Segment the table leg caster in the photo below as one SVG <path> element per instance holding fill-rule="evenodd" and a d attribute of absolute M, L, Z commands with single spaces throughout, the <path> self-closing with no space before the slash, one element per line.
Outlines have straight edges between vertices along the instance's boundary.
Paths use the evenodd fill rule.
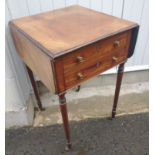
<path fill-rule="evenodd" d="M 68 151 L 72 149 L 72 144 L 70 143 L 68 143 L 65 148 L 65 151 Z"/>

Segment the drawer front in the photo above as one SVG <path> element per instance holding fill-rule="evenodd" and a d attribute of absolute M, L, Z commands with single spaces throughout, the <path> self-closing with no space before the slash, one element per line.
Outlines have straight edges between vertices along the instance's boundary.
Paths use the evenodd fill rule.
<path fill-rule="evenodd" d="M 130 33 L 131 32 L 126 32 L 121 34 L 120 34 L 104 40 L 99 41 L 93 44 L 86 47 L 80 49 L 72 53 L 67 55 L 63 58 L 64 74 L 68 74 L 69 72 L 74 71 L 85 68 L 85 67 L 90 65 L 95 62 L 101 57 L 106 57 L 110 55 L 115 52 L 119 51 L 123 49 L 127 46 L 128 41 L 128 37 Z"/>
<path fill-rule="evenodd" d="M 84 69 L 79 69 L 75 71 L 64 74 L 65 82 L 66 87 L 67 89 L 72 87 L 94 76 L 100 74 L 100 73 L 109 69 L 112 67 L 117 66 L 115 65 L 119 64 L 127 59 L 127 54 L 124 54 L 124 50 L 120 50 L 122 51 L 117 52 L 114 54 L 106 57 L 102 57 L 95 62 L 91 63 L 92 64 L 88 66 L 83 68 Z"/>
<path fill-rule="evenodd" d="M 123 33 L 112 37 L 105 40 L 102 40 L 93 44 L 83 48 L 65 56 L 62 58 L 64 75 L 64 80 L 66 89 L 73 87 L 81 83 L 82 82 L 87 80 L 94 76 L 99 74 L 119 64 L 127 59 L 128 51 L 131 35 L 130 31 Z"/>

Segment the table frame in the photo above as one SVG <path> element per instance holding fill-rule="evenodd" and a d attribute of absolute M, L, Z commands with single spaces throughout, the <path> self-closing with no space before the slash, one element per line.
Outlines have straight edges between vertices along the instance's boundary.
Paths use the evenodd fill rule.
<path fill-rule="evenodd" d="M 67 107 L 66 98 L 65 96 L 66 92 L 62 92 L 64 93 L 58 94 L 59 100 L 59 104 L 62 117 L 63 124 L 66 137 L 67 143 L 67 148 L 70 149 L 71 149 L 72 145 L 71 142 L 70 129 L 68 115 Z M 121 86 L 124 70 L 124 68 L 125 62 L 124 62 L 120 64 L 119 65 L 117 73 L 117 79 L 115 91 L 113 106 L 112 111 L 111 117 L 112 119 L 115 118 L 116 112 L 119 96 Z M 37 102 L 39 110 L 43 111 L 44 110 L 46 109 L 44 108 L 43 108 L 39 94 L 37 87 L 37 85 L 33 75 L 33 73 L 29 67 L 27 65 L 27 71 L 32 85 L 33 89 Z M 80 86 L 79 85 L 78 88 L 78 92 L 80 88 Z"/>

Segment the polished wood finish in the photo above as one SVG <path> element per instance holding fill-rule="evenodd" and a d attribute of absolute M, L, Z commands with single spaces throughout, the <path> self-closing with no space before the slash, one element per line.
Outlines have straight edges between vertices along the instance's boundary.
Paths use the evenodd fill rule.
<path fill-rule="evenodd" d="M 26 37 L 21 33 L 12 25 L 11 26 L 11 30 L 15 45 L 18 52 L 20 56 L 27 66 L 40 78 L 50 91 L 55 92 L 55 86 L 54 82 L 53 71 L 51 67 L 51 58 L 49 57 L 36 46 Z"/>
<path fill-rule="evenodd" d="M 109 55 L 123 49 L 123 51 L 125 47 L 129 45 L 130 41 L 130 39 L 131 31 L 126 31 L 128 32 L 121 33 L 112 37 L 101 40 L 83 48 L 81 48 L 72 53 L 68 54 L 64 57 L 63 56 L 64 71 L 67 72 L 68 72 L 68 70 L 75 68 L 73 69 L 79 68 L 83 66 L 88 65 L 90 64 L 92 60 L 97 60 L 101 57 L 108 55 Z M 114 45 L 116 44 L 114 43 L 119 42 L 119 46 Z M 127 50 L 123 52 L 126 53 L 124 54 L 128 53 L 128 50 Z M 83 60 L 79 61 L 79 59 L 80 58 Z"/>
<path fill-rule="evenodd" d="M 11 29 L 16 47 L 18 52 L 23 60 L 36 75 L 40 78 L 50 91 L 56 94 L 64 92 L 68 89 L 80 84 L 85 81 L 91 78 L 100 73 L 109 69 L 126 60 L 128 56 L 129 46 L 132 44 L 131 39 L 134 30 L 137 26 L 137 24 L 88 9 L 78 6 L 73 6 L 63 9 L 49 12 L 14 20 L 10 22 Z M 71 31 L 67 31 L 68 34 L 66 36 L 66 27 L 72 28 Z M 62 42 L 66 44 L 67 41 L 68 46 L 62 46 Z M 93 31 L 89 31 L 91 26 L 93 26 Z M 61 25 L 61 30 L 59 28 Z M 73 39 L 68 39 L 71 37 Z M 73 38 L 76 36 L 76 39 Z"/>
<path fill-rule="evenodd" d="M 117 79 L 115 93 L 114 101 L 113 105 L 112 114 L 112 118 L 115 118 L 117 105 L 120 91 L 122 80 L 124 69 L 124 63 L 123 63 L 119 65 L 118 70 Z"/>
<path fill-rule="evenodd" d="M 32 85 L 34 92 L 37 102 L 39 110 L 43 111 L 44 110 L 46 109 L 42 107 L 42 105 L 39 94 L 37 86 L 34 78 L 33 73 L 29 67 L 27 65 L 26 69 L 27 67 L 27 71 Z"/>
<path fill-rule="evenodd" d="M 60 109 L 62 117 L 64 128 L 65 133 L 67 141 L 67 145 L 68 149 L 71 149 L 72 145 L 71 144 L 70 135 L 70 131 L 68 117 L 67 107 L 66 102 L 65 93 L 61 94 L 59 96 Z"/>
<path fill-rule="evenodd" d="M 115 36 L 111 38 L 109 38 L 93 44 L 90 46 L 83 48 L 80 49 L 73 53 L 69 54 L 64 57 L 63 56 L 64 75 L 66 88 L 68 89 L 80 84 L 82 82 L 89 79 L 95 75 L 96 75 L 111 68 L 121 63 L 127 59 L 131 36 L 131 31 L 129 31 Z M 113 47 L 114 45 L 113 43 L 117 41 L 120 44 L 119 47 Z M 79 63 L 77 60 L 77 57 L 82 57 L 83 61 Z M 95 48 L 98 44 L 100 48 Z"/>
<path fill-rule="evenodd" d="M 72 6 L 63 9 L 57 10 L 26 17 L 19 19 L 13 20 L 11 23 L 16 26 L 16 28 L 33 42 L 37 46 L 45 52 L 51 57 L 55 58 L 61 55 L 75 50 L 83 46 L 85 46 L 97 41 L 134 28 L 138 24 L 108 15 L 101 13 L 79 6 Z"/>
<path fill-rule="evenodd" d="M 121 64 L 119 68 L 114 103 L 112 113 L 112 117 L 115 117 L 115 115 L 117 104 L 120 88 L 123 72 L 121 70 L 128 58 L 132 56 L 133 54 L 138 34 L 139 26 L 135 23 L 128 21 L 102 13 L 78 6 L 71 6 L 66 8 L 47 12 L 14 20 L 10 22 L 11 31 L 17 51 L 22 59 L 29 68 L 40 78 L 50 91 L 58 95 L 60 102 L 60 106 L 68 147 L 71 148 L 70 136 L 68 119 L 65 95 L 65 92 L 72 87 L 78 86 L 83 82 L 117 65 Z M 37 99 L 38 97 L 37 91 L 34 91 Z M 33 85 L 35 79 L 31 79 Z M 28 70 L 30 76 L 33 74 Z"/>
<path fill-rule="evenodd" d="M 91 65 L 80 70 L 76 72 L 74 72 L 74 71 L 67 74 L 65 74 L 65 84 L 67 89 L 71 88 L 78 84 L 80 84 L 85 81 L 95 76 L 96 75 L 100 74 L 100 73 L 109 69 L 126 60 L 126 58 L 122 53 L 124 52 L 122 51 L 120 52 L 119 52 L 115 54 L 117 58 L 117 62 L 115 61 L 113 61 L 112 56 L 108 57 L 104 57 L 107 59 L 102 58 L 100 59 L 96 62 L 92 62 L 92 64 Z"/>
<path fill-rule="evenodd" d="M 53 64 L 55 72 L 56 84 L 56 93 L 58 94 L 65 91 L 66 89 L 64 76 L 64 72 L 62 58 L 58 58 L 56 61 L 55 60 Z"/>

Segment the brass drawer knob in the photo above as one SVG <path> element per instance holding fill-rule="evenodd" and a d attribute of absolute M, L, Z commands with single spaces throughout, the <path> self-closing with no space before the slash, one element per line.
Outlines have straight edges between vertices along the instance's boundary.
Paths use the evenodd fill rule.
<path fill-rule="evenodd" d="M 114 62 L 118 62 L 118 58 L 114 56 L 113 55 L 112 59 Z"/>
<path fill-rule="evenodd" d="M 84 61 L 85 61 L 84 57 L 80 56 L 77 56 L 77 62 L 80 63 Z"/>
<path fill-rule="evenodd" d="M 118 41 L 114 41 L 113 46 L 114 44 L 115 49 L 116 48 L 120 46 L 120 41 L 116 40 Z"/>
<path fill-rule="evenodd" d="M 79 73 L 77 74 L 78 78 L 79 79 L 83 79 L 84 77 L 85 76 L 81 73 Z"/>

